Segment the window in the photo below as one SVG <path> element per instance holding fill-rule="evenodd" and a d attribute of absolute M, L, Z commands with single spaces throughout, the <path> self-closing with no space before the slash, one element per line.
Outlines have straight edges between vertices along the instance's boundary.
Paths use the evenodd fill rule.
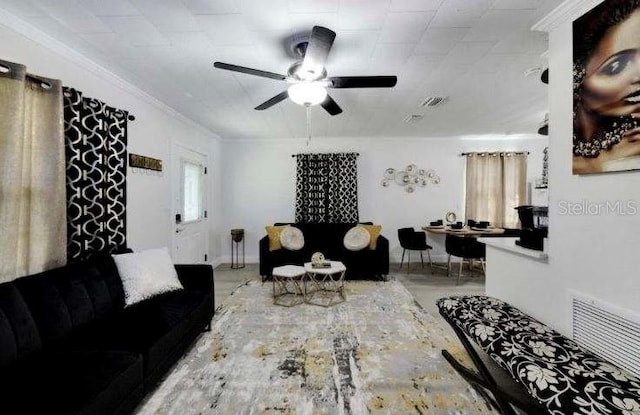
<path fill-rule="evenodd" d="M 478 221 L 488 221 L 495 226 L 509 228 L 519 228 L 519 218 L 515 207 L 526 204 L 526 165 L 527 158 L 526 153 L 508 153 L 471 153 L 466 156 L 466 187 L 465 198 L 466 202 L 465 211 L 466 219 L 472 219 Z"/>
<path fill-rule="evenodd" d="M 193 222 L 203 219 L 203 168 L 200 164 L 196 164 L 185 160 L 183 164 L 183 222 Z"/>

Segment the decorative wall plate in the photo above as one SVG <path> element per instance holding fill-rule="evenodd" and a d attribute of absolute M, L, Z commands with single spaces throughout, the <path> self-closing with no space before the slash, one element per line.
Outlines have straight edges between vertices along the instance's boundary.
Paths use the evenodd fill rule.
<path fill-rule="evenodd" d="M 397 171 L 395 175 L 395 180 L 396 184 L 403 186 L 406 186 L 409 182 L 409 177 L 407 173 L 403 171 Z"/>
<path fill-rule="evenodd" d="M 393 179 L 395 176 L 396 170 L 393 168 L 387 168 L 384 173 L 384 177 L 387 179 Z"/>
<path fill-rule="evenodd" d="M 388 168 L 384 169 L 383 178 L 380 184 L 384 187 L 389 187 L 392 182 L 395 182 L 397 185 L 405 187 L 405 191 L 409 193 L 414 192 L 417 187 L 425 187 L 430 184 L 440 184 L 440 179 L 433 169 L 421 169 L 415 164 L 410 164 L 405 167 L 405 170 L 397 170 L 394 168 Z"/>

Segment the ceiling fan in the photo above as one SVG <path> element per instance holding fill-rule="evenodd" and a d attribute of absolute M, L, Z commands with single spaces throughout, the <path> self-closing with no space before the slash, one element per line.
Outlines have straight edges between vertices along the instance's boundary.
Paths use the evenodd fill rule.
<path fill-rule="evenodd" d="M 320 104 L 329 114 L 334 115 L 340 114 L 342 110 L 338 104 L 328 94 L 326 88 L 383 88 L 394 87 L 397 82 L 397 76 L 356 76 L 328 77 L 325 65 L 336 34 L 329 29 L 319 26 L 314 26 L 308 39 L 304 39 L 291 47 L 301 59 L 290 66 L 286 75 L 220 62 L 214 62 L 214 67 L 237 72 L 279 80 L 287 81 L 290 85 L 288 89 L 257 106 L 255 110 L 265 110 L 287 98 L 291 99 L 298 104 L 308 106 Z"/>

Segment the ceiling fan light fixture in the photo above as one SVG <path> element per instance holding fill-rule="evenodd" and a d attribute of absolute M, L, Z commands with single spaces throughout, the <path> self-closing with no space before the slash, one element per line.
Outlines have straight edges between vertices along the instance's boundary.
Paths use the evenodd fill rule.
<path fill-rule="evenodd" d="M 311 81 L 316 80 L 325 75 L 323 65 L 312 65 L 303 63 L 296 71 L 296 76 L 300 79 L 306 81 Z"/>
<path fill-rule="evenodd" d="M 220 69 L 288 82 L 290 87 L 257 106 L 253 109 L 260 111 L 267 109 L 283 101 L 288 97 L 296 103 L 308 107 L 319 104 L 329 115 L 334 116 L 343 112 L 340 107 L 327 92 L 327 88 L 338 89 L 369 88 L 390 88 L 395 86 L 397 82 L 397 76 L 349 76 L 327 77 L 326 62 L 335 39 L 336 33 L 326 27 L 318 26 L 313 26 L 311 34 L 302 38 L 298 36 L 293 41 L 292 51 L 299 60 L 290 65 L 285 75 L 257 69 L 216 61 L 214 67 Z"/>
<path fill-rule="evenodd" d="M 327 91 L 321 84 L 317 83 L 302 82 L 302 83 L 293 84 L 288 89 L 289 98 L 296 103 L 300 105 L 307 105 L 311 106 L 319 104 L 325 100 L 327 96 Z"/>

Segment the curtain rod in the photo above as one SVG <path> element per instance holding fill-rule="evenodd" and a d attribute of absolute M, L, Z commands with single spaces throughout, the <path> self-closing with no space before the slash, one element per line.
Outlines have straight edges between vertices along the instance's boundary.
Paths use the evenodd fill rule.
<path fill-rule="evenodd" d="M 104 105 L 106 105 L 111 108 L 112 108 L 117 111 L 120 111 L 127 114 L 127 120 L 130 121 L 135 121 L 136 117 L 128 111 L 126 110 L 113 107 L 107 104 Z M 66 86 L 63 85 L 63 89 L 63 93 L 65 97 L 69 97 L 68 92 L 64 90 L 64 89 L 68 89 L 76 91 L 82 96 L 82 92 L 80 91 L 75 90 L 75 88 Z M 42 79 L 37 76 L 28 74 L 26 76 L 37 80 L 41 80 Z M 102 101 L 98 99 L 98 101 L 102 102 Z"/>
<path fill-rule="evenodd" d="M 477 155 L 492 155 L 503 154 L 528 155 L 531 153 L 528 151 L 487 151 L 483 152 L 464 152 L 460 154 L 460 156 Z"/>
<path fill-rule="evenodd" d="M 36 81 L 46 84 L 50 86 L 49 83 L 50 80 L 44 77 L 27 73 L 26 72 L 25 77 L 30 79 Z"/>
<path fill-rule="evenodd" d="M 339 153 L 300 153 L 298 154 L 292 154 L 291 156 L 292 158 L 298 156 L 298 155 L 313 154 L 341 154 Z M 360 154 L 356 152 L 357 153 L 343 153 L 346 154 L 355 154 L 357 156 L 361 155 Z"/>

